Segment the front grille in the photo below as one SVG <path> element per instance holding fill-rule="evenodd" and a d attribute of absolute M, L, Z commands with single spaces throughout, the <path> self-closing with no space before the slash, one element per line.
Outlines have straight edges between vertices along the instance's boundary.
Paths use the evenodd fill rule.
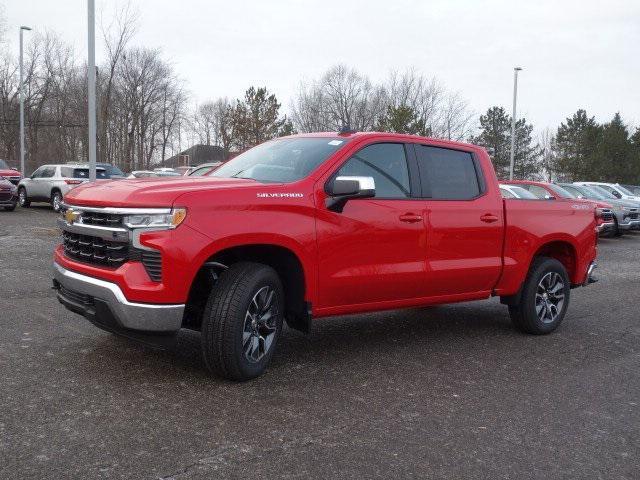
<path fill-rule="evenodd" d="M 71 290 L 67 289 L 61 285 L 59 287 L 59 293 L 66 298 L 74 302 L 85 306 L 90 307 L 94 306 L 94 297 Z"/>
<path fill-rule="evenodd" d="M 120 266 L 129 259 L 129 245 L 125 243 L 108 241 L 98 237 L 78 234 L 64 231 L 63 234 L 63 242 L 65 254 L 69 257 L 83 262 L 116 268 Z"/>
<path fill-rule="evenodd" d="M 0 190 L 0 201 L 8 201 L 12 200 L 13 196 L 13 194 L 8 190 Z"/>
<path fill-rule="evenodd" d="M 127 243 L 109 241 L 98 237 L 63 231 L 63 238 L 64 253 L 68 257 L 77 261 L 97 266 L 117 268 L 129 261 L 138 261 L 142 263 L 151 280 L 158 282 L 162 282 L 162 257 L 159 251 L 142 250 L 132 247 Z"/>
<path fill-rule="evenodd" d="M 122 225 L 123 216 L 121 215 L 102 213 L 83 211 L 81 214 L 81 220 L 82 224 L 102 226 L 111 227 L 118 227 Z"/>
<path fill-rule="evenodd" d="M 638 210 L 634 211 L 632 210 L 629 215 L 629 218 L 633 220 L 637 220 L 639 217 L 639 215 L 637 211 Z"/>
<path fill-rule="evenodd" d="M 606 210 L 602 212 L 602 218 L 604 222 L 609 222 L 613 221 L 613 214 L 611 211 L 607 210 Z"/>

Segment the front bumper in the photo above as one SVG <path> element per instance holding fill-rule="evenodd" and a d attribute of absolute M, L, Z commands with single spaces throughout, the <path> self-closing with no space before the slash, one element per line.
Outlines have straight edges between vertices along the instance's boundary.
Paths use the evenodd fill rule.
<path fill-rule="evenodd" d="M 606 233 L 612 231 L 615 227 L 615 223 L 613 221 L 609 222 L 603 223 L 597 226 L 597 230 L 599 234 Z"/>
<path fill-rule="evenodd" d="M 128 301 L 121 289 L 116 284 L 78 273 L 67 269 L 54 262 L 54 287 L 57 291 L 58 300 L 68 309 L 85 317 L 100 328 L 134 338 L 151 334 L 169 334 L 177 332 L 181 328 L 185 304 L 156 304 L 136 303 Z"/>
<path fill-rule="evenodd" d="M 17 192 L 16 194 L 6 195 L 6 192 L 2 192 L 2 194 L 0 194 L 0 206 L 4 207 L 5 206 L 12 206 L 16 204 L 17 204 L 18 200 Z"/>

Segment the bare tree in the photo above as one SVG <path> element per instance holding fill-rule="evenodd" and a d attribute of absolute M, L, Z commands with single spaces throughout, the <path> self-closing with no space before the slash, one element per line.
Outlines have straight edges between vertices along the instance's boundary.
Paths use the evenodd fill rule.
<path fill-rule="evenodd" d="M 336 65 L 327 71 L 320 80 L 307 85 L 301 84 L 299 92 L 292 106 L 292 119 L 295 126 L 299 131 L 323 131 L 338 130 L 346 126 L 362 131 L 371 130 L 375 125 L 378 119 L 386 111 L 385 93 L 383 87 L 373 85 L 368 78 L 354 70 L 342 65 Z"/>
<path fill-rule="evenodd" d="M 538 143 L 540 151 L 540 155 L 539 159 L 540 167 L 539 173 L 543 178 L 543 180 L 550 182 L 555 179 L 556 170 L 555 138 L 551 129 L 547 127 L 538 135 Z"/>
<path fill-rule="evenodd" d="M 134 35 L 137 27 L 137 13 L 132 11 L 129 3 L 127 6 L 117 12 L 112 22 L 108 25 L 101 24 L 102 34 L 107 54 L 107 58 L 103 69 L 103 76 L 98 75 L 98 93 L 100 97 L 100 119 L 98 131 L 99 158 L 104 162 L 114 160 L 114 152 L 110 151 L 110 144 L 107 139 L 107 134 L 111 111 L 115 76 L 128 44 Z"/>

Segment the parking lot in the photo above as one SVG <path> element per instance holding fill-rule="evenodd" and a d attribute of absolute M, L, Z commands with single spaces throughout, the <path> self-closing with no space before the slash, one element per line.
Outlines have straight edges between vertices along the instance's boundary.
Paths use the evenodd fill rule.
<path fill-rule="evenodd" d="M 573 291 L 569 313 L 556 333 L 542 337 L 522 335 L 511 328 L 506 309 L 497 300 L 318 320 L 310 337 L 287 329 L 266 376 L 239 385 L 208 377 L 200 356 L 198 334 L 184 333 L 175 351 L 157 352 L 103 332 L 59 305 L 50 286 L 51 251 L 58 240 L 54 212 L 42 206 L 0 215 L 0 478 L 447 478 L 601 478 L 634 479 L 640 477 L 640 329 L 637 303 L 640 297 L 640 233 L 600 241 L 598 284 Z"/>

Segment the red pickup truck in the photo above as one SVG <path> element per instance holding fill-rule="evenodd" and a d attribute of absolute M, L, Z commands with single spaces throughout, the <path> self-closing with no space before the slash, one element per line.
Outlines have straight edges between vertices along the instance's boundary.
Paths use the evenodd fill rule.
<path fill-rule="evenodd" d="M 499 295 L 517 328 L 532 334 L 550 333 L 561 323 L 569 304 L 570 288 L 589 284 L 596 257 L 596 210 L 582 203 L 502 199 L 490 159 L 484 149 L 466 144 L 398 134 L 345 132 L 299 135 L 268 141 L 236 157 L 206 177 L 119 180 L 79 186 L 68 193 L 59 223 L 64 240 L 55 251 L 54 283 L 59 301 L 103 329 L 157 345 L 171 341 L 180 328 L 201 330 L 204 359 L 210 371 L 229 379 L 244 380 L 262 374 L 272 356 L 284 321 L 291 327 L 309 332 L 311 318 L 482 299 Z"/>

